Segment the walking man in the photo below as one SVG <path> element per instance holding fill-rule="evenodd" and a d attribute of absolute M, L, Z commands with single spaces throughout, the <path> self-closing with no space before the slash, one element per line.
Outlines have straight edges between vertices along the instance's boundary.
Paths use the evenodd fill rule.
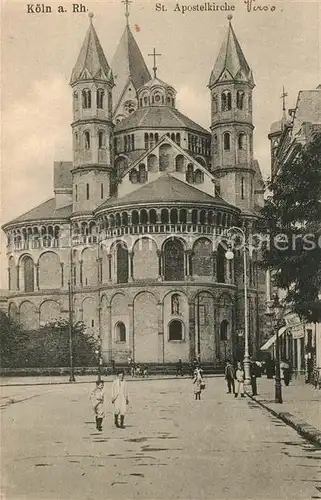
<path fill-rule="evenodd" d="M 102 424 L 104 416 L 105 416 L 103 407 L 104 403 L 104 382 L 99 380 L 97 380 L 95 389 L 92 391 L 91 395 L 91 399 L 95 416 L 96 423 L 96 427 L 98 431 L 102 431 Z"/>
<path fill-rule="evenodd" d="M 237 365 L 236 375 L 237 385 L 237 389 L 235 393 L 235 398 L 238 397 L 239 392 L 243 398 L 245 397 L 244 394 L 244 371 L 241 362 L 238 362 Z"/>
<path fill-rule="evenodd" d="M 235 381 L 234 383 L 235 375 L 235 371 L 233 366 L 230 361 L 231 360 L 227 360 L 225 368 L 225 377 L 227 384 L 228 389 L 228 393 L 231 393 L 231 390 L 233 391 L 232 393 L 235 394 Z"/>
<path fill-rule="evenodd" d="M 126 412 L 126 408 L 129 403 L 129 399 L 128 395 L 127 384 L 124 379 L 124 371 L 119 371 L 118 376 L 115 380 L 112 385 L 112 403 L 114 406 L 114 422 L 117 428 L 124 428 L 124 420 Z M 120 421 L 118 420 L 120 416 Z"/>

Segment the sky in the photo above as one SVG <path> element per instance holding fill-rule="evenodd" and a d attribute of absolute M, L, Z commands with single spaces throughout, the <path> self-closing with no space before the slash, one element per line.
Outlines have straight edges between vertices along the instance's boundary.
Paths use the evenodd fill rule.
<path fill-rule="evenodd" d="M 1 225 L 53 196 L 53 161 L 72 160 L 71 140 L 72 96 L 69 80 L 89 24 L 88 12 L 94 12 L 94 25 L 109 64 L 125 27 L 124 4 L 119 0 L 83 1 L 86 12 L 72 13 L 72 0 L 49 1 L 44 3 L 52 8 L 52 13 L 27 13 L 27 1 L 2 0 L 1 17 L 1 130 Z M 260 164 L 264 179 L 270 175 L 270 154 L 268 136 L 271 123 L 282 117 L 282 86 L 288 95 L 286 102 L 287 108 L 294 108 L 299 90 L 315 89 L 321 82 L 321 1 L 311 0 L 298 1 L 294 0 L 252 0 L 252 11 L 248 11 L 251 1 L 235 0 L 227 2 L 234 7 L 232 24 L 245 56 L 253 72 L 256 85 L 253 93 L 254 153 Z M 148 56 L 155 48 L 161 55 L 158 59 L 158 76 L 177 89 L 177 108 L 205 128 L 210 127 L 210 93 L 207 87 L 211 71 L 228 27 L 227 11 L 191 12 L 174 11 L 176 6 L 204 5 L 203 0 L 162 1 L 166 11 L 156 12 L 156 2 L 149 0 L 134 0 L 130 5 L 130 25 L 150 71 L 153 65 L 152 58 Z M 1 275 L 0 288 L 7 288 L 5 236 L 1 230 Z M 267 11 L 254 11 L 253 7 L 266 5 Z M 60 4 L 67 12 L 57 13 Z M 224 5 L 225 1 L 217 1 L 215 5 Z"/>

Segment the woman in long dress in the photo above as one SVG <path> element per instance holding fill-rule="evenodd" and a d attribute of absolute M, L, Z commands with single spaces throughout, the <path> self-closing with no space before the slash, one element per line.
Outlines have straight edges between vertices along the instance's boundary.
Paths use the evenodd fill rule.
<path fill-rule="evenodd" d="M 124 420 L 126 412 L 127 405 L 129 404 L 129 399 L 128 395 L 127 384 L 124 379 L 124 372 L 120 371 L 117 378 L 115 380 L 112 385 L 112 403 L 114 406 L 114 422 L 117 428 L 124 428 Z M 118 421 L 120 416 L 120 422 Z"/>

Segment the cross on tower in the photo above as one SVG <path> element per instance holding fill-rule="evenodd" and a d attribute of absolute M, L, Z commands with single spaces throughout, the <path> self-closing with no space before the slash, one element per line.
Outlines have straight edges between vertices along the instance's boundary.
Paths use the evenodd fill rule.
<path fill-rule="evenodd" d="M 288 95 L 288 93 L 285 93 L 285 90 L 283 85 L 283 92 L 281 96 L 281 98 L 283 101 L 283 112 L 287 111 L 286 110 L 286 103 L 285 99 Z"/>
<path fill-rule="evenodd" d="M 129 11 L 129 4 L 133 2 L 130 0 L 122 0 L 122 3 L 126 4 L 125 5 L 125 14 L 127 26 L 129 24 L 129 20 L 128 19 L 130 14 Z"/>
<path fill-rule="evenodd" d="M 154 65 L 152 69 L 153 69 L 154 75 L 155 80 L 156 78 L 157 67 L 156 64 L 156 58 L 157 56 L 161 56 L 163 54 L 160 54 L 156 53 L 155 47 L 154 49 L 153 47 L 153 52 L 152 54 L 148 54 L 148 56 L 153 56 Z"/>

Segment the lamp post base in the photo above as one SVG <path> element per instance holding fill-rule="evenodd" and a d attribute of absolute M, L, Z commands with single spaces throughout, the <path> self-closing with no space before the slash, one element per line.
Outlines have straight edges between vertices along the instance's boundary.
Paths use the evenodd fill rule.
<path fill-rule="evenodd" d="M 275 403 L 281 404 L 283 403 L 282 394 L 281 380 L 277 378 L 275 380 Z"/>
<path fill-rule="evenodd" d="M 76 381 L 74 374 L 71 374 L 69 378 L 69 382 L 71 383 Z"/>
<path fill-rule="evenodd" d="M 244 359 L 243 363 L 244 367 L 244 385 L 248 386 L 251 385 L 251 379 L 250 366 L 251 364 L 249 356 L 245 356 Z"/>

